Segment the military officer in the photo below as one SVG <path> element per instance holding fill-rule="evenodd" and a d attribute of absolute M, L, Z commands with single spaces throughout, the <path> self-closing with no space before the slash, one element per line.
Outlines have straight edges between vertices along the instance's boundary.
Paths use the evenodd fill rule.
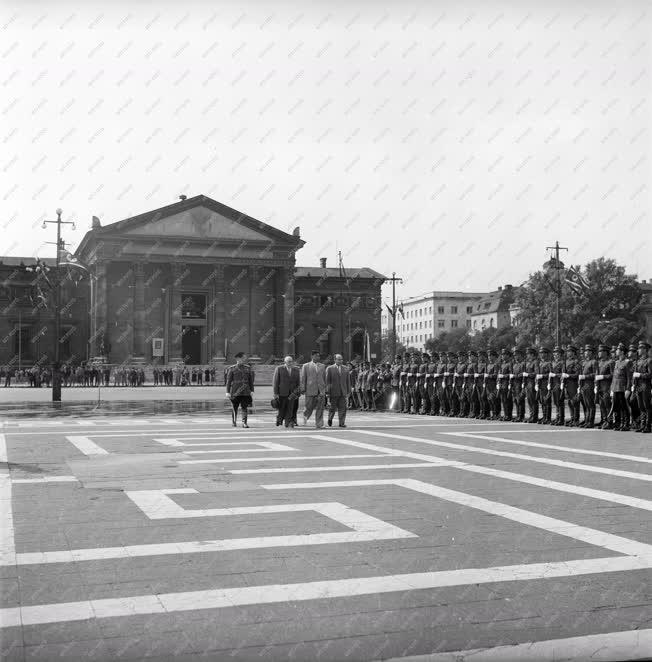
<path fill-rule="evenodd" d="M 413 414 L 417 414 L 419 409 L 420 402 L 417 385 L 418 376 L 420 365 L 420 358 L 418 352 L 413 352 L 410 363 L 407 378 L 407 384 L 409 395 L 410 405 L 408 413 Z"/>
<path fill-rule="evenodd" d="M 513 403 L 516 407 L 516 415 L 515 422 L 525 422 L 525 405 L 526 397 L 524 385 L 524 375 L 526 368 L 523 349 L 517 346 L 514 350 L 514 359 L 512 363 L 512 371 L 510 375 L 510 384 Z"/>
<path fill-rule="evenodd" d="M 633 375 L 638 357 L 637 356 L 637 346 L 633 343 L 628 346 L 628 353 L 627 357 L 630 361 L 631 368 L 630 375 L 630 381 L 628 391 L 626 394 L 627 401 L 629 405 L 631 418 L 630 428 L 634 430 L 639 427 L 640 424 L 641 412 L 636 395 L 636 380 L 634 380 Z"/>
<path fill-rule="evenodd" d="M 428 413 L 432 416 L 439 414 L 439 408 L 438 395 L 436 383 L 437 369 L 438 359 L 439 357 L 437 352 L 433 351 L 431 359 L 428 365 L 427 376 L 427 384 L 426 388 L 429 405 L 429 409 Z"/>
<path fill-rule="evenodd" d="M 552 401 L 555 407 L 555 418 L 550 424 L 563 427 L 565 420 L 565 409 L 564 394 L 562 382 L 565 371 L 564 350 L 559 346 L 553 347 L 553 357 L 550 369 L 549 381 L 551 389 Z"/>
<path fill-rule="evenodd" d="M 477 353 L 473 350 L 469 350 L 467 357 L 467 371 L 464 378 L 465 386 L 466 400 L 468 404 L 468 418 L 476 418 L 478 415 L 478 400 L 475 385 L 475 375 L 477 372 Z"/>
<path fill-rule="evenodd" d="M 409 353 L 404 353 L 403 362 L 401 367 L 400 380 L 401 404 L 400 413 L 406 413 L 409 411 L 410 403 L 410 398 L 407 386 L 407 377 L 410 365 L 410 357 Z"/>
<path fill-rule="evenodd" d="M 626 392 L 630 383 L 632 371 L 631 361 L 626 356 L 626 347 L 622 342 L 617 347 L 617 358 L 613 366 L 613 374 L 611 388 L 614 410 L 614 429 L 621 431 L 629 431 L 630 410 L 626 398 Z"/>
<path fill-rule="evenodd" d="M 439 356 L 439 360 L 437 364 L 437 373 L 435 382 L 438 396 L 439 406 L 439 414 L 443 416 L 448 415 L 449 407 L 447 397 L 445 380 L 446 380 L 445 374 L 447 370 L 447 360 L 446 353 L 442 351 Z"/>
<path fill-rule="evenodd" d="M 419 407 L 416 412 L 420 414 L 425 414 L 429 413 L 430 404 L 427 389 L 427 383 L 428 365 L 430 362 L 430 355 L 424 352 L 421 357 L 421 362 L 419 366 L 417 381 L 417 387 L 419 398 Z"/>
<path fill-rule="evenodd" d="M 400 410 L 400 401 L 401 401 L 399 389 L 400 383 L 400 378 L 402 362 L 402 358 L 400 354 L 397 354 L 391 368 L 391 382 L 393 403 L 389 402 L 393 405 L 392 410 Z"/>
<path fill-rule="evenodd" d="M 549 424 L 551 417 L 551 408 L 552 408 L 549 376 L 551 371 L 550 350 L 546 347 L 541 347 L 539 351 L 539 364 L 537 376 L 538 396 L 538 401 L 541 406 L 542 418 L 537 420 L 537 424 Z"/>
<path fill-rule="evenodd" d="M 485 378 L 488 362 L 488 356 L 485 350 L 478 351 L 477 378 L 474 377 L 475 386 L 478 397 L 479 407 L 479 411 L 478 418 L 483 419 L 489 418 L 490 414 L 485 385 Z"/>
<path fill-rule="evenodd" d="M 462 352 L 458 352 L 457 361 L 455 365 L 454 376 L 454 387 L 453 385 L 456 417 L 465 417 L 465 406 L 464 375 L 467 371 L 467 364 L 465 354 Z"/>
<path fill-rule="evenodd" d="M 500 354 L 498 381 L 498 395 L 503 414 L 499 420 L 512 421 L 513 403 L 510 385 L 510 376 L 512 373 L 512 368 L 511 353 L 509 349 L 503 347 Z"/>
<path fill-rule="evenodd" d="M 538 394 L 536 390 L 536 377 L 538 373 L 538 365 L 536 349 L 529 347 L 526 352 L 526 356 L 525 369 L 523 375 L 525 382 L 526 395 L 529 411 L 528 423 L 536 423 L 538 419 Z"/>
<path fill-rule="evenodd" d="M 489 420 L 498 420 L 500 413 L 500 402 L 498 398 L 497 383 L 499 371 L 498 356 L 498 352 L 491 348 L 488 352 L 488 360 L 485 371 L 484 380 L 484 389 L 486 398 L 487 408 L 486 414 Z"/>
<path fill-rule="evenodd" d="M 645 341 L 639 341 L 637 351 L 638 357 L 634 365 L 633 380 L 636 387 L 636 396 L 641 414 L 640 424 L 635 432 L 648 433 L 652 433 L 652 407 L 651 398 L 652 364 L 652 359 L 648 357 L 651 345 Z"/>
<path fill-rule="evenodd" d="M 585 417 L 584 422 L 579 426 L 585 428 L 593 428 L 595 423 L 595 417 L 596 409 L 594 388 L 595 386 L 595 375 L 599 372 L 598 364 L 594 356 L 595 351 L 593 345 L 587 344 L 584 349 L 584 360 L 581 373 L 579 379 L 581 383 L 581 396 L 585 409 Z"/>
<path fill-rule="evenodd" d="M 610 393 L 613 373 L 612 368 L 613 362 L 610 355 L 609 345 L 600 344 L 598 348 L 598 373 L 595 378 L 596 384 L 595 390 L 600 410 L 600 420 L 597 426 L 602 429 L 609 429 L 613 426 L 609 420 L 611 410 L 611 398 Z"/>
<path fill-rule="evenodd" d="M 456 410 L 455 408 L 453 386 L 456 363 L 456 353 L 450 350 L 447 354 L 446 372 L 444 373 L 445 379 L 445 389 L 448 406 L 447 416 L 451 417 L 456 415 Z"/>
<path fill-rule="evenodd" d="M 566 426 L 573 427 L 579 426 L 580 397 L 579 386 L 579 375 L 582 369 L 581 362 L 578 357 L 578 348 L 573 345 L 568 345 L 566 349 L 566 354 L 565 369 L 562 375 L 562 389 L 564 393 L 564 399 L 568 402 L 569 408 L 569 421 L 566 422 Z"/>

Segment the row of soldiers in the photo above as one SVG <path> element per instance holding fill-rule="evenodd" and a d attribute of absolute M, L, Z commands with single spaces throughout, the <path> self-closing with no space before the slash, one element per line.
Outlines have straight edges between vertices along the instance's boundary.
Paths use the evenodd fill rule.
<path fill-rule="evenodd" d="M 483 351 L 416 353 L 397 355 L 392 365 L 364 363 L 352 372 L 352 406 L 365 410 L 388 409 L 406 413 L 571 426 L 651 433 L 652 419 L 651 383 L 652 373 L 652 355 L 649 342 L 641 341 L 637 344 L 610 346 L 602 344 L 597 347 L 584 345 L 581 359 L 579 349 L 572 345 L 552 349 L 534 347 Z M 600 421 L 594 420 L 599 407 Z"/>

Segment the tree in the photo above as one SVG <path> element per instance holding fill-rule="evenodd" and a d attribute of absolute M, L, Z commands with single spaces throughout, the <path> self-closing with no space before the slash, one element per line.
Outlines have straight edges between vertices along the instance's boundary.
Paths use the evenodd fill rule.
<path fill-rule="evenodd" d="M 468 351 L 471 343 L 471 338 L 468 334 L 467 330 L 462 328 L 456 328 L 439 334 L 437 337 L 428 339 L 425 344 L 426 352 L 439 351 Z"/>
<path fill-rule="evenodd" d="M 393 350 L 393 331 L 390 329 L 381 341 L 381 351 L 382 361 L 393 363 L 394 359 Z M 402 355 L 406 352 L 406 347 L 400 341 L 397 336 L 396 347 L 396 353 Z"/>
<path fill-rule="evenodd" d="M 624 268 L 611 259 L 599 258 L 588 263 L 582 271 L 578 265 L 574 268 L 581 272 L 589 285 L 576 292 L 566 284 L 562 284 L 560 304 L 560 331 L 563 344 L 572 343 L 578 345 L 605 341 L 608 334 L 615 342 L 632 340 L 640 327 L 637 308 L 641 298 L 641 291 L 635 276 L 626 274 Z M 557 272 L 554 268 L 554 262 L 548 262 L 541 271 L 532 274 L 526 284 L 520 288 L 515 301 L 520 308 L 517 330 L 519 343 L 550 345 L 554 344 L 556 324 L 555 316 Z"/>

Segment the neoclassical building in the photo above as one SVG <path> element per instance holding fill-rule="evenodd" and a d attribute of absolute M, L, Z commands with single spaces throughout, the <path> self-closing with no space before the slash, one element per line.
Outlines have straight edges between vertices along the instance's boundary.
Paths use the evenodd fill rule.
<path fill-rule="evenodd" d="M 274 363 L 289 352 L 302 361 L 316 347 L 325 357 L 339 351 L 349 358 L 364 353 L 368 337 L 370 354 L 380 357 L 380 290 L 385 277 L 369 268 L 353 269 L 327 268 L 323 258 L 319 267 L 296 267 L 296 254 L 304 244 L 297 227 L 290 235 L 201 194 L 140 215 L 102 226 L 96 217 L 74 254 L 88 269 L 88 275 L 79 285 L 65 284 L 62 299 L 62 334 L 67 334 L 66 343 L 60 343 L 62 360 L 76 362 L 93 359 L 113 364 L 220 364 L 233 359 L 234 352 L 244 350 L 255 361 Z M 0 291 L 8 301 L 0 300 L 0 364 L 17 364 L 16 349 L 20 349 L 20 363 L 48 362 L 54 341 L 51 307 L 38 309 L 28 302 L 29 274 L 21 275 L 21 296 L 9 288 Z M 4 258 L 11 262 L 11 273 L 0 264 L 0 285 L 16 270 L 16 262 L 29 263 L 27 258 Z"/>

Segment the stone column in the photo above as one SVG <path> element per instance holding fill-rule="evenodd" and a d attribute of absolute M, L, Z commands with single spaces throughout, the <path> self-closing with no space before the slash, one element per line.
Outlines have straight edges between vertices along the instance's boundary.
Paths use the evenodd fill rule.
<path fill-rule="evenodd" d="M 182 283 L 185 276 L 186 266 L 184 263 L 172 263 L 171 268 L 170 299 L 169 324 L 167 331 L 168 345 L 168 361 L 171 363 L 178 363 L 182 361 Z"/>
<path fill-rule="evenodd" d="M 141 262 L 131 264 L 135 275 L 134 281 L 135 287 L 134 304 L 133 335 L 133 345 L 132 356 L 135 363 L 145 363 L 145 308 L 144 273 L 144 264 Z"/>
<path fill-rule="evenodd" d="M 220 363 L 225 361 L 224 349 L 226 333 L 225 294 L 225 265 L 221 264 L 217 264 L 214 268 L 214 274 L 212 290 L 213 302 L 211 319 L 213 320 L 212 336 L 214 340 L 212 362 Z"/>
<path fill-rule="evenodd" d="M 295 351 L 294 326 L 294 310 L 295 306 L 294 297 L 294 269 L 291 267 L 283 270 L 283 292 L 284 296 L 283 311 L 283 354 L 289 354 L 294 355 Z"/>
<path fill-rule="evenodd" d="M 91 357 L 101 359 L 107 358 L 108 352 L 109 335 L 107 325 L 107 305 L 108 301 L 107 292 L 107 263 L 103 262 L 98 262 L 95 266 L 94 270 L 93 291 L 93 299 L 91 303 L 91 349 L 90 353 Z"/>
<path fill-rule="evenodd" d="M 283 340 L 284 336 L 284 288 L 285 270 L 281 268 L 276 268 L 274 280 L 274 325 L 275 329 L 274 338 L 274 347 L 273 351 L 276 358 L 282 359 L 284 355 L 284 344 Z"/>
<path fill-rule="evenodd" d="M 249 269 L 249 358 L 255 361 L 260 359 L 258 352 L 259 348 L 258 343 L 258 337 L 259 299 L 257 295 L 259 290 L 260 270 L 258 267 L 252 266 Z"/>

